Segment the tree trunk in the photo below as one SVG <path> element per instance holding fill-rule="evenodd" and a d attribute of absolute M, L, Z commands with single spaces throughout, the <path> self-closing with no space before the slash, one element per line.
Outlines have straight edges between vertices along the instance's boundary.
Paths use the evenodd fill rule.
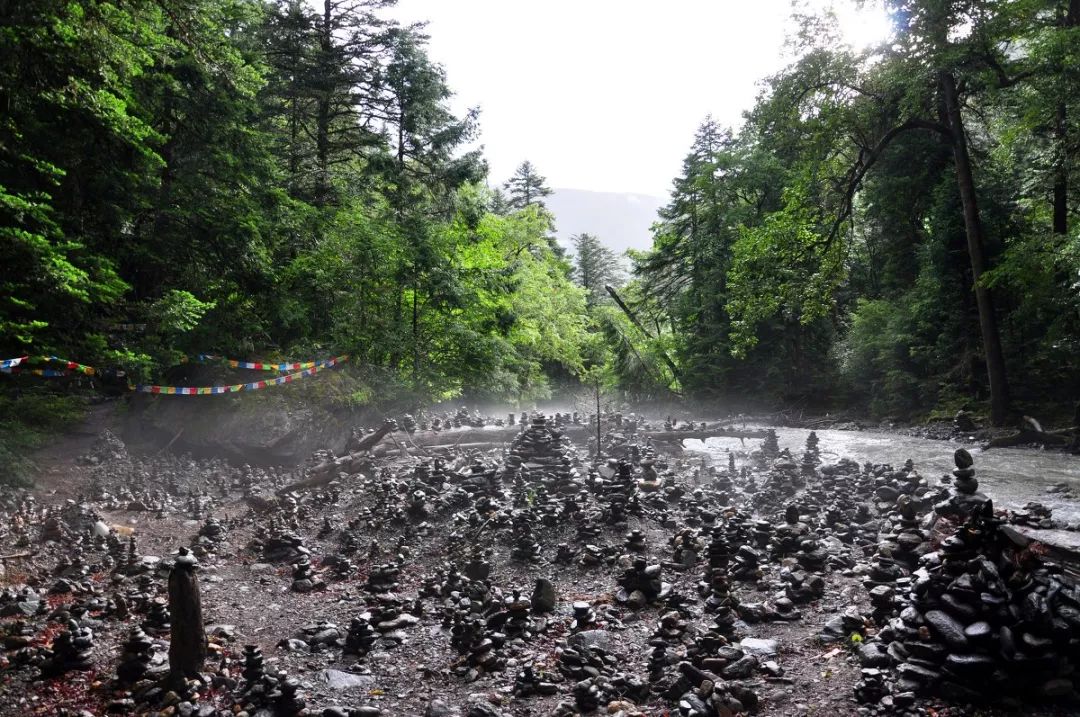
<path fill-rule="evenodd" d="M 606 290 L 619 307 L 632 323 L 646 338 L 651 339 L 653 338 L 640 322 L 636 315 L 624 302 L 613 287 L 609 286 L 605 286 Z M 677 385 L 680 381 L 680 375 L 677 366 L 669 356 L 661 349 L 657 348 L 660 358 L 667 364 L 672 374 L 673 380 Z"/>
<path fill-rule="evenodd" d="M 977 202 L 974 181 L 968 153 L 966 136 L 958 100 L 955 79 L 950 71 L 940 71 L 940 81 L 949 125 L 952 135 L 952 144 L 959 191 L 963 207 L 964 220 L 983 345 L 989 380 L 991 399 L 991 420 L 996 426 L 1006 422 L 1009 405 L 1009 393 L 1005 365 L 991 293 L 980 281 L 985 268 L 983 232 Z"/>
<path fill-rule="evenodd" d="M 318 100 L 316 126 L 317 181 L 314 202 L 316 206 L 324 206 L 328 203 L 329 193 L 330 118 L 333 89 L 328 87 L 321 92 Z M 325 0 L 321 32 L 320 47 L 323 61 L 329 65 L 329 59 L 333 52 L 332 15 L 332 0 Z"/>
<path fill-rule="evenodd" d="M 418 390 L 420 355 L 418 320 L 419 316 L 418 311 L 418 300 L 417 298 L 418 290 L 417 286 L 418 282 L 414 282 L 412 301 L 412 315 L 411 319 L 413 350 L 413 364 L 412 369 L 414 390 Z"/>
<path fill-rule="evenodd" d="M 1058 149 L 1053 189 L 1053 233 L 1065 236 L 1068 232 L 1068 170 L 1069 150 L 1068 139 L 1067 106 L 1063 99 L 1057 103 L 1055 120 Z M 1069 0 L 1067 9 L 1061 19 L 1062 30 L 1066 31 L 1080 24 L 1080 0 Z"/>
<path fill-rule="evenodd" d="M 1066 111 L 1066 106 L 1064 102 L 1057 104 L 1056 120 L 1057 138 L 1059 143 L 1058 156 L 1056 163 L 1053 190 L 1053 234 L 1064 235 L 1068 234 L 1068 163 Z"/>

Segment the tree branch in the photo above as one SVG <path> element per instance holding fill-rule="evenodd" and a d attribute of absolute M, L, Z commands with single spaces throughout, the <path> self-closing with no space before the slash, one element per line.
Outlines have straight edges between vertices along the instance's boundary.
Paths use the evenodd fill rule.
<path fill-rule="evenodd" d="M 892 128 L 881 137 L 873 148 L 861 148 L 855 163 L 849 171 L 847 177 L 846 188 L 841 199 L 841 207 L 824 242 L 827 245 L 831 244 L 838 235 L 842 225 L 852 213 L 854 196 L 866 174 L 876 163 L 894 139 L 905 132 L 918 129 L 934 131 L 952 140 L 953 135 L 950 129 L 942 123 L 918 118 L 914 118 Z"/>

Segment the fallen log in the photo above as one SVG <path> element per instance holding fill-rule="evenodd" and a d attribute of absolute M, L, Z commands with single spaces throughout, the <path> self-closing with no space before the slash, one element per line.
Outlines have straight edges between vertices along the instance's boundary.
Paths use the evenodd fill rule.
<path fill-rule="evenodd" d="M 669 431 L 657 432 L 649 431 L 637 433 L 638 438 L 648 438 L 655 442 L 667 442 L 676 441 L 680 442 L 687 439 L 698 439 L 702 440 L 715 437 L 746 439 L 764 439 L 767 434 L 762 430 L 745 430 L 725 428 L 713 428 L 704 430 Z"/>
<path fill-rule="evenodd" d="M 509 444 L 498 442 L 472 442 L 470 443 L 460 443 L 416 446 L 412 446 L 404 444 L 392 445 L 384 443 L 372 449 L 372 455 L 377 458 L 398 455 L 407 455 L 419 457 L 430 457 L 437 454 L 463 453 L 476 451 L 487 452 L 504 448 Z"/>
<path fill-rule="evenodd" d="M 353 452 L 329 461 L 317 465 L 309 469 L 307 479 L 290 484 L 277 491 L 278 496 L 289 492 L 323 486 L 333 481 L 339 472 L 357 472 L 364 463 L 368 460 L 367 453 L 392 432 L 399 429 L 396 421 L 391 420 L 386 422 L 374 432 L 363 437 L 355 444 Z"/>
<path fill-rule="evenodd" d="M 520 431 L 520 427 L 508 427 L 477 429 L 456 429 L 444 431 L 418 431 L 410 435 L 410 440 L 416 447 L 441 446 L 450 446 L 475 443 L 482 444 L 490 444 L 494 447 L 501 443 L 509 443 Z M 704 429 L 663 431 L 638 431 L 626 434 L 641 442 L 647 439 L 667 442 L 692 438 L 701 439 L 713 437 L 724 437 L 748 439 L 762 439 L 767 435 L 764 430 L 736 429 L 717 424 Z M 565 435 L 575 440 L 585 442 L 594 436 L 595 426 L 580 424 L 569 424 L 558 429 Z M 613 426 L 605 426 L 603 430 L 605 434 L 614 432 L 623 433 L 623 430 Z"/>
<path fill-rule="evenodd" d="M 636 328 L 650 340 L 655 340 L 653 336 L 645 329 L 634 312 L 624 302 L 613 287 L 605 285 L 605 289 Z M 660 349 L 658 353 L 671 372 L 674 383 L 678 385 L 681 381 L 679 369 L 666 352 Z"/>
<path fill-rule="evenodd" d="M 350 447 L 349 455 L 362 452 L 369 449 L 377 444 L 385 437 L 392 432 L 399 430 L 397 422 L 393 420 L 388 420 L 372 433 L 362 437 L 356 443 Z"/>
<path fill-rule="evenodd" d="M 508 427 L 451 429 L 440 431 L 417 431 L 408 435 L 404 442 L 413 444 L 418 447 L 434 445 L 452 445 L 466 443 L 494 443 L 509 442 L 520 433 L 520 427 L 515 426 Z"/>
<path fill-rule="evenodd" d="M 991 439 L 985 448 L 1006 447 L 1037 444 L 1042 445 L 1067 445 L 1072 443 L 1076 440 L 1078 428 L 1074 426 L 1063 430 L 1055 431 L 1046 431 L 1038 420 L 1030 416 L 1023 416 L 1018 433 L 1008 436 L 1003 436 Z"/>
<path fill-rule="evenodd" d="M 992 439 L 986 444 L 985 449 L 1011 447 L 1036 444 L 1065 446 L 1072 442 L 1072 436 L 1066 432 L 1048 432 L 1023 429 L 1017 433 L 1010 436 L 1003 436 Z"/>

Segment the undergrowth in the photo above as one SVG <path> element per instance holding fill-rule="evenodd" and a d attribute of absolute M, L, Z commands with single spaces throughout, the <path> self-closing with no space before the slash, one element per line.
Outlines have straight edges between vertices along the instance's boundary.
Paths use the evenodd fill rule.
<path fill-rule="evenodd" d="M 25 487 L 32 483 L 33 464 L 30 458 L 32 452 L 43 445 L 52 437 L 67 430 L 71 425 L 82 419 L 87 409 L 87 399 L 81 396 L 58 395 L 40 392 L 24 392 L 17 395 L 0 393 L 0 485 Z"/>

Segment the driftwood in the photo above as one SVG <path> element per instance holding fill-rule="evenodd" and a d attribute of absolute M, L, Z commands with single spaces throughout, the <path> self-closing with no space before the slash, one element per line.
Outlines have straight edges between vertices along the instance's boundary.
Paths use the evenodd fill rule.
<path fill-rule="evenodd" d="M 716 437 L 747 439 L 764 439 L 767 431 L 759 430 L 744 430 L 725 428 L 714 428 L 703 430 L 670 431 L 658 432 L 640 432 L 638 437 L 646 437 L 656 442 L 662 442 L 681 441 L 687 439 L 704 439 Z"/>
<path fill-rule="evenodd" d="M 418 446 L 403 445 L 391 446 L 383 443 L 371 450 L 374 457 L 382 457 L 395 454 L 405 454 L 413 456 L 428 456 L 435 453 L 461 451 L 479 451 L 484 452 L 507 447 L 507 442 L 470 442 L 468 443 L 449 443 Z"/>
<path fill-rule="evenodd" d="M 443 431 L 417 431 L 409 435 L 405 445 L 391 435 L 397 428 L 396 424 L 387 422 L 377 431 L 363 438 L 349 454 L 317 465 L 309 469 L 307 479 L 287 485 L 278 491 L 277 495 L 324 486 L 336 479 L 339 473 L 357 472 L 366 465 L 372 456 L 379 457 L 399 452 L 421 457 L 437 453 L 460 451 L 488 451 L 506 447 L 521 430 L 519 426 L 511 426 L 481 429 L 477 428 L 450 429 Z M 766 432 L 759 430 L 743 430 L 725 427 L 718 423 L 701 430 L 651 431 L 638 431 L 631 434 L 638 441 L 649 439 L 657 442 L 678 443 L 686 439 L 704 439 L 714 437 L 723 437 L 745 439 L 764 439 Z M 559 428 L 566 435 L 582 442 L 593 436 L 594 425 L 572 424 Z M 387 437 L 394 439 L 395 446 L 382 442 Z M 607 432 L 620 430 L 611 426 L 604 426 Z"/>
<path fill-rule="evenodd" d="M 465 428 L 442 431 L 418 431 L 410 435 L 410 440 L 415 447 L 463 447 L 469 444 L 483 444 L 494 448 L 504 443 L 508 443 L 521 432 L 518 426 L 496 428 L 478 429 Z M 759 430 L 737 429 L 716 424 L 701 430 L 647 431 L 625 432 L 613 426 L 605 425 L 603 429 L 605 433 L 615 432 L 633 437 L 639 440 L 651 439 L 655 441 L 673 441 L 685 439 L 719 437 L 764 439 L 766 432 Z M 560 427 L 559 431 L 570 438 L 580 441 L 586 441 L 595 435 L 595 425 L 571 424 Z"/>
<path fill-rule="evenodd" d="M 1075 439 L 1075 435 L 1080 431 L 1080 427 L 1074 427 L 1064 430 L 1048 432 L 1025 428 L 1010 436 L 1003 436 L 995 438 L 989 441 L 985 448 L 997 448 L 1036 444 L 1062 446 L 1070 445 Z"/>
<path fill-rule="evenodd" d="M 356 472 L 368 460 L 367 453 L 398 427 L 395 421 L 387 421 L 374 432 L 365 436 L 356 443 L 353 451 L 336 459 L 319 464 L 311 468 L 307 479 L 293 483 L 284 487 L 278 491 L 278 496 L 289 492 L 323 486 L 333 481 L 339 472 Z"/>
<path fill-rule="evenodd" d="M 443 431 L 417 431 L 410 434 L 406 445 L 369 444 L 363 452 L 355 452 L 312 468 L 309 472 L 312 477 L 305 481 L 287 486 L 282 492 L 322 485 L 329 482 L 340 471 L 348 471 L 350 467 L 362 465 L 366 461 L 368 450 L 376 456 L 388 455 L 403 449 L 410 455 L 424 455 L 430 451 L 441 451 L 459 450 L 464 451 L 497 449 L 509 444 L 520 431 L 520 426 L 478 429 L 474 428 L 450 429 Z M 650 439 L 659 442 L 672 442 L 687 439 L 704 439 L 712 437 L 726 437 L 746 439 L 762 439 L 766 435 L 764 431 L 735 429 L 716 425 L 703 430 L 669 431 L 638 431 L 632 435 L 639 441 Z M 592 437 L 593 426 L 581 424 L 570 424 L 559 429 L 563 434 L 580 441 L 585 441 Z"/>
<path fill-rule="evenodd" d="M 1038 420 L 1029 416 L 1024 416 L 1018 433 L 1010 436 L 1004 436 L 992 439 L 985 448 L 1006 447 L 1035 444 L 1044 445 L 1063 445 L 1076 444 L 1080 431 L 1080 427 L 1075 426 L 1057 431 L 1045 431 Z M 1080 406 L 1077 411 L 1080 413 Z"/>

